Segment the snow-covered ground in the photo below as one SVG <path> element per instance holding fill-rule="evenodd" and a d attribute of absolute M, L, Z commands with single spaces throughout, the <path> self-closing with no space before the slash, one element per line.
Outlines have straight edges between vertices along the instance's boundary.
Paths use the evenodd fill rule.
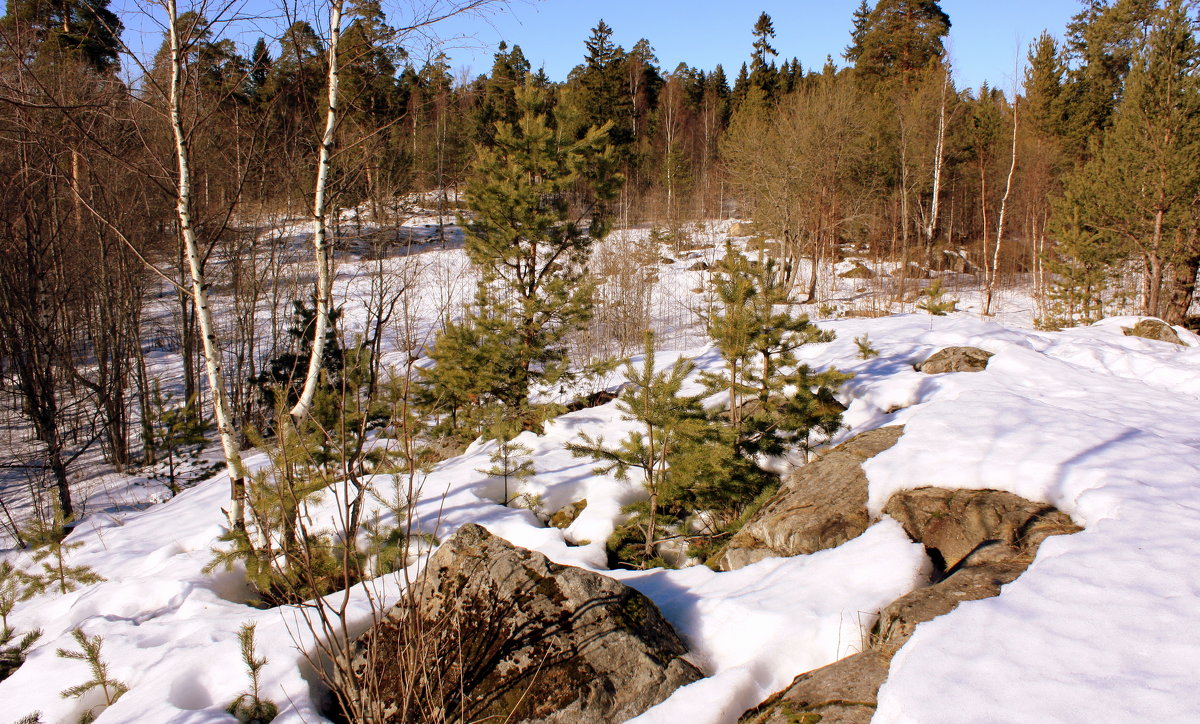
<path fill-rule="evenodd" d="M 1188 348 L 1122 335 L 1131 318 L 1056 333 L 1030 330 L 1031 308 L 1015 295 L 1001 300 L 1008 315 L 988 322 L 966 312 L 939 318 L 921 314 L 823 321 L 837 340 L 804 349 L 804 361 L 856 373 L 843 390 L 848 428 L 840 438 L 884 425 L 905 424 L 901 442 L 867 464 L 872 508 L 878 510 L 894 490 L 924 485 L 1001 489 L 1058 506 L 1086 530 L 1046 541 L 1030 569 L 996 598 L 964 604 L 948 615 L 922 625 L 894 660 L 875 720 L 885 722 L 1200 721 L 1200 626 L 1200 453 L 1200 337 L 1181 331 Z M 653 598 L 689 645 L 693 662 L 708 675 L 634 720 L 641 723 L 724 724 L 791 682 L 795 676 L 858 650 L 879 609 L 926 580 L 930 563 L 896 523 L 885 517 L 857 539 L 818 554 L 764 561 L 727 574 L 701 567 L 640 572 L 606 571 L 603 545 L 624 505 L 641 494 L 637 487 L 593 472 L 590 462 L 571 457 L 562 446 L 584 431 L 617 440 L 629 424 L 612 404 L 562 415 L 539 436 L 528 432 L 517 439 L 532 450 L 537 473 L 523 489 L 546 513 L 585 498 L 589 504 L 569 529 L 548 528 L 529 510 L 499 506 L 497 483 L 481 473 L 495 445 L 478 443 L 425 476 L 416 510 L 419 529 L 443 540 L 468 521 L 559 562 L 605 571 Z M 237 630 L 244 622 L 256 622 L 259 652 L 268 656 L 263 694 L 280 705 L 280 722 L 319 722 L 303 650 L 313 646 L 294 609 L 258 610 L 244 604 L 246 589 L 237 573 L 203 573 L 222 529 L 229 481 L 220 474 L 165 502 L 147 507 L 96 505 L 68 540 L 84 543 L 70 558 L 108 579 L 64 596 L 45 594 L 19 605 L 9 621 L 19 631 L 44 631 L 23 667 L 0 685 L 0 723 L 40 710 L 44 722 L 72 722 L 99 699 L 63 699 L 59 692 L 90 677 L 86 664 L 57 657 L 56 648 L 76 649 L 71 629 L 101 636 L 110 674 L 131 689 L 100 716 L 100 722 L 232 722 L 223 709 L 249 684 L 239 657 Z M 422 297 L 418 339 L 468 286 L 459 250 L 439 248 L 421 256 L 422 279 L 443 279 Z M 930 376 L 915 372 L 911 364 L 951 344 L 977 346 L 996 353 L 983 373 Z M 699 369 L 717 369 L 720 357 L 681 315 L 655 361 L 665 367 L 681 354 L 694 358 Z M 699 284 L 702 272 L 688 270 L 695 258 L 682 258 L 661 270 L 661 300 L 674 303 Z M 370 276 L 355 263 L 342 265 L 338 291 L 345 300 L 361 299 Z M 366 586 L 357 589 L 352 629 L 361 631 L 370 620 Z M 853 340 L 866 334 L 881 356 L 861 361 Z M 368 589 L 385 600 L 396 595 L 397 580 L 388 576 Z M 145 500 L 127 481 L 110 498 Z M 28 553 L 8 552 L 6 559 L 32 570 Z M 255 453 L 246 462 L 264 466 L 265 456 Z M 350 324 L 362 313 L 348 304 Z"/>

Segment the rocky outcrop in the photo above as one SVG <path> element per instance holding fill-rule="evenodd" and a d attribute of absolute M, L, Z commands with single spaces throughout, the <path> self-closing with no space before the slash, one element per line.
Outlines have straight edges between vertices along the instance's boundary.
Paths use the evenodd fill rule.
<path fill-rule="evenodd" d="M 1007 492 L 991 490 L 959 490 L 926 487 L 898 492 L 888 500 L 882 511 L 900 522 L 911 539 L 923 543 L 937 571 L 946 572 L 965 566 L 1012 558 L 1033 552 L 1048 535 L 1072 533 L 1080 530 L 1068 516 L 1051 506 L 1033 502 Z"/>
<path fill-rule="evenodd" d="M 892 655 L 913 635 L 917 625 L 948 613 L 965 601 L 985 599 L 998 595 L 1002 586 L 1017 579 L 1032 560 L 1031 556 L 1015 556 L 1008 559 L 961 568 L 941 582 L 916 590 L 895 601 L 883 610 L 873 631 L 871 641 L 873 649 Z"/>
<path fill-rule="evenodd" d="M 755 724 L 867 724 L 874 714 L 878 689 L 886 679 L 891 657 L 876 650 L 867 650 L 796 678 L 790 687 L 744 715 L 740 721 Z"/>
<path fill-rule="evenodd" d="M 902 427 L 885 427 L 860 434 L 788 476 L 777 493 L 733 537 L 727 547 L 709 563 L 719 570 L 734 570 L 767 557 L 800 555 L 834 547 L 858 536 L 868 527 L 870 520 L 866 506 L 868 489 L 866 477 L 861 467 L 862 462 L 893 446 L 902 434 Z"/>
<path fill-rule="evenodd" d="M 574 502 L 560 509 L 551 516 L 549 520 L 549 525 L 556 528 L 565 529 L 574 523 L 574 522 L 587 506 L 588 502 L 585 498 Z"/>
<path fill-rule="evenodd" d="M 839 274 L 839 278 L 848 279 L 873 279 L 876 275 L 872 270 L 860 262 L 858 262 L 850 269 Z"/>
<path fill-rule="evenodd" d="M 1164 322 L 1157 319 L 1146 319 L 1140 321 L 1130 328 L 1121 328 L 1126 336 L 1134 336 L 1186 346 L 1175 330 Z"/>
<path fill-rule="evenodd" d="M 938 374 L 952 372 L 976 372 L 984 370 L 993 354 L 984 350 L 972 347 L 949 347 L 935 353 L 924 361 L 915 365 L 915 370 L 929 374 Z"/>
<path fill-rule="evenodd" d="M 1016 579 L 1032 559 L 1024 558 L 1003 562 L 991 563 L 962 569 L 944 581 L 913 592 L 895 601 L 881 612 L 866 650 L 797 677 L 789 687 L 744 715 L 741 721 L 756 724 L 794 724 L 798 722 L 828 724 L 869 724 L 875 712 L 878 690 L 887 679 L 891 658 L 913 634 L 918 624 L 948 613 L 965 601 L 983 599 L 998 595 L 1002 586 Z"/>
<path fill-rule="evenodd" d="M 383 722 L 424 721 L 430 711 L 447 720 L 559 723 L 623 722 L 663 700 L 678 687 L 701 678 L 702 674 L 682 657 L 686 647 L 649 599 L 615 580 L 583 569 L 553 564 L 543 554 L 515 547 L 474 524 L 464 526 L 429 559 L 425 574 L 405 601 L 355 643 L 351 667 L 362 686 L 378 690 Z M 406 691 L 414 691 L 423 707 L 400 716 Z"/>
<path fill-rule="evenodd" d="M 924 545 L 939 568 L 935 583 L 901 597 L 881 611 L 866 650 L 797 677 L 789 687 L 743 716 L 743 721 L 758 724 L 834 724 L 867 724 L 874 714 L 879 688 L 887 678 L 891 657 L 910 639 L 919 624 L 953 611 L 962 602 L 998 596 L 1003 585 L 1014 582 L 1033 560 L 1039 545 L 1049 535 L 1073 533 L 1081 529 L 1055 508 L 1000 491 L 976 491 L 923 488 L 896 493 L 883 510 L 901 522 L 909 536 Z"/>

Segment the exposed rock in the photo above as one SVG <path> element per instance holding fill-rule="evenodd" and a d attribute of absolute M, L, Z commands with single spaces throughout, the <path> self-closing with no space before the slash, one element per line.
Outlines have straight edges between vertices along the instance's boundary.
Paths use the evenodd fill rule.
<path fill-rule="evenodd" d="M 699 261 L 688 267 L 688 271 L 707 271 L 709 268 L 709 264 L 704 261 Z"/>
<path fill-rule="evenodd" d="M 941 269 L 961 273 L 974 274 L 978 268 L 966 256 L 967 252 L 964 250 L 947 250 L 942 251 L 941 259 Z"/>
<path fill-rule="evenodd" d="M 752 224 L 747 222 L 738 222 L 731 225 L 728 233 L 730 237 L 744 237 L 752 235 L 754 232 Z"/>
<path fill-rule="evenodd" d="M 742 721 L 757 724 L 831 723 L 866 724 L 874 714 L 878 689 L 886 679 L 891 658 L 910 638 L 919 624 L 953 611 L 961 602 L 997 596 L 1003 586 L 1016 580 L 1031 563 L 1041 542 L 1050 535 L 1072 533 L 1081 530 L 1060 510 L 1007 493 L 993 490 L 976 491 L 924 488 L 896 493 L 883 510 L 901 523 L 911 538 L 924 544 L 945 578 L 901 597 L 881 611 L 865 651 L 797 677 L 789 687 L 743 716 Z"/>
<path fill-rule="evenodd" d="M 935 353 L 929 358 L 914 367 L 919 371 L 929 374 L 936 374 L 952 372 L 975 372 L 984 370 L 993 354 L 984 350 L 972 347 L 949 347 Z"/>
<path fill-rule="evenodd" d="M 1014 494 L 992 490 L 956 490 L 926 487 L 897 493 L 888 500 L 883 512 L 900 522 L 910 538 L 923 544 L 939 571 L 949 571 L 955 568 L 999 559 L 1004 560 L 1033 551 L 1048 535 L 1070 533 L 1080 530 L 1067 515 L 1048 505 L 1032 502 Z"/>
<path fill-rule="evenodd" d="M 875 713 L 878 689 L 886 679 L 891 657 L 884 653 L 869 649 L 797 677 L 789 688 L 744 715 L 740 721 L 751 724 L 867 724 Z"/>
<path fill-rule="evenodd" d="M 915 262 L 910 261 L 903 267 L 897 269 L 889 274 L 888 276 L 896 278 L 902 277 L 908 279 L 930 279 L 932 275 L 931 272 Z"/>
<path fill-rule="evenodd" d="M 897 651 L 912 635 L 917 625 L 952 611 L 961 602 L 988 598 L 998 595 L 1002 586 L 1017 579 L 1031 561 L 1032 557 L 1018 557 L 1004 561 L 966 567 L 959 570 L 945 580 L 928 587 L 918 589 L 893 602 L 883 610 L 872 634 L 872 647 L 889 655 Z"/>
<path fill-rule="evenodd" d="M 711 564 L 719 570 L 734 570 L 767 557 L 800 555 L 834 547 L 860 535 L 871 523 L 866 507 L 868 488 L 860 463 L 895 445 L 902 433 L 902 428 L 893 426 L 868 431 L 851 439 L 788 476 L 778 492 L 742 528 Z"/>
<path fill-rule="evenodd" d="M 1131 328 L 1122 328 L 1125 336 L 1136 336 L 1158 341 L 1172 343 L 1183 346 L 1187 346 L 1171 326 L 1158 319 L 1145 319 L 1137 323 Z"/>
<path fill-rule="evenodd" d="M 606 404 L 619 397 L 620 388 L 616 391 L 602 390 L 591 394 L 584 397 L 578 398 L 566 406 L 568 412 L 572 412 L 595 407 Z"/>
<path fill-rule="evenodd" d="M 981 506 L 990 502 L 1008 510 L 1008 519 L 994 521 L 984 534 L 1001 536 L 995 539 L 990 560 L 977 560 L 973 554 L 948 571 L 946 579 L 903 596 L 881 611 L 865 651 L 797 677 L 790 686 L 743 716 L 742 721 L 755 724 L 836 723 L 867 724 L 874 714 L 878 689 L 886 680 L 892 656 L 908 641 L 919 624 L 953 611 L 961 602 L 998 596 L 1002 586 L 1016 580 L 1033 560 L 1037 548 L 1047 535 L 1079 531 L 1062 512 L 998 491 L 943 490 L 949 497 L 973 497 L 973 503 L 948 505 L 944 516 L 932 516 L 927 522 L 949 519 L 949 524 L 920 526 L 915 529 L 920 536 L 930 532 L 935 538 L 947 528 L 968 529 L 976 524 L 951 518 L 962 512 L 967 520 L 976 517 Z M 1011 513 L 1015 510 L 1039 509 L 1010 541 L 1005 542 L 1007 523 L 1017 517 Z M 897 495 L 890 500 L 885 510 L 898 510 Z M 1013 507 L 1013 501 L 995 496 L 1006 496 L 1022 503 Z M 916 539 L 929 547 L 932 539 Z"/>
<path fill-rule="evenodd" d="M 843 311 L 843 316 L 850 318 L 876 318 L 888 316 L 892 313 L 884 309 L 867 309 L 851 308 Z"/>
<path fill-rule="evenodd" d="M 425 721 L 429 710 L 448 720 L 530 722 L 554 724 L 626 721 L 661 701 L 680 686 L 702 678 L 702 674 L 682 657 L 685 646 L 651 601 L 638 592 L 604 575 L 550 562 L 543 554 L 515 547 L 474 524 L 464 526 L 432 556 L 408 603 L 396 607 L 374 628 L 356 642 L 351 666 L 367 687 L 378 687 L 384 710 L 381 722 L 401 722 L 398 697 L 406 685 L 416 686 L 427 708 L 406 717 L 409 722 Z M 423 664 L 415 672 L 410 662 L 415 658 Z M 423 647 L 414 658 L 412 646 Z"/>
<path fill-rule="evenodd" d="M 838 275 L 840 278 L 849 279 L 870 279 L 876 276 L 874 272 L 859 261 L 850 269 Z"/>
<path fill-rule="evenodd" d="M 578 517 L 587 506 L 588 502 L 585 498 L 565 506 L 553 514 L 549 520 L 549 525 L 556 528 L 563 529 L 568 528 Z"/>

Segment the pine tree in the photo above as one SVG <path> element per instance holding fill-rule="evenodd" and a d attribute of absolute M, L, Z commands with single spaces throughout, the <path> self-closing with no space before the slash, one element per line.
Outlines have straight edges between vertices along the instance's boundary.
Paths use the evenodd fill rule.
<path fill-rule="evenodd" d="M 539 110 L 542 92 L 528 84 L 517 95 L 523 114 L 518 124 L 499 124 L 492 148 L 479 148 L 465 199 L 471 214 L 465 218 L 467 256 L 481 274 L 475 311 L 466 319 L 474 334 L 484 338 L 481 349 L 507 348 L 498 368 L 488 381 L 496 385 L 486 393 L 525 420 L 526 428 L 537 424 L 528 400 L 534 384 L 553 384 L 568 371 L 565 338 L 589 319 L 592 287 L 586 276 L 586 265 L 593 242 L 608 233 L 607 202 L 614 197 L 620 178 L 614 172 L 614 151 L 606 142 L 607 126 L 590 130 L 581 140 L 562 145 Z M 475 374 L 468 367 L 460 367 L 463 374 Z"/>
<path fill-rule="evenodd" d="M 694 453 L 694 445 L 703 438 L 706 427 L 704 411 L 700 403 L 701 396 L 682 394 L 683 383 L 694 370 L 692 360 L 680 357 L 670 369 L 655 372 L 654 335 L 647 331 L 641 369 L 629 362 L 624 369 L 629 384 L 618 400 L 623 419 L 638 422 L 639 429 L 630 433 L 615 447 L 606 445 L 603 436 L 593 438 L 585 433 L 565 447 L 576 457 L 590 458 L 600 463 L 595 474 L 614 474 L 619 480 L 628 481 L 632 469 L 640 471 L 642 485 L 648 495 L 647 504 L 636 522 L 642 533 L 640 557 L 644 564 L 654 557 L 654 549 L 663 529 L 662 512 L 674 502 L 671 493 L 681 487 L 671 477 L 681 457 Z"/>
<path fill-rule="evenodd" d="M 7 561 L 0 561 L 0 631 L 7 633 L 12 632 L 8 622 L 8 617 L 13 611 L 17 603 L 29 599 L 41 589 L 40 579 L 17 568 Z"/>
<path fill-rule="evenodd" d="M 265 657 L 260 658 L 256 655 L 254 638 L 256 625 L 248 623 L 240 628 L 238 636 L 242 659 L 246 666 L 251 682 L 250 690 L 240 695 L 226 708 L 226 712 L 234 716 L 240 724 L 268 724 L 279 714 L 276 703 L 261 697 L 261 671 L 269 661 Z"/>
<path fill-rule="evenodd" d="M 1193 203 L 1200 194 L 1200 85 L 1195 72 L 1200 53 L 1185 0 L 1168 0 L 1152 19 L 1151 26 L 1133 61 L 1122 98 L 1099 154 L 1067 182 L 1081 204 L 1083 222 L 1103 232 L 1111 244 L 1123 245 L 1142 262 L 1142 312 L 1152 316 L 1169 316 L 1176 322 L 1185 314 L 1191 295 L 1180 305 L 1167 305 L 1166 284 L 1175 265 L 1188 263 L 1195 253 L 1192 228 Z"/>
<path fill-rule="evenodd" d="M 98 72 L 116 71 L 119 66 L 120 37 L 123 27 L 121 19 L 109 9 L 110 0 L 8 0 L 6 15 L 0 19 L 0 24 L 11 26 L 28 27 L 34 30 L 43 49 L 54 48 L 76 57 Z"/>
<path fill-rule="evenodd" d="M 34 561 L 40 564 L 43 574 L 31 580 L 39 590 L 54 587 L 63 595 L 75 590 L 80 586 L 86 586 L 105 581 L 105 578 L 97 574 L 88 566 L 72 566 L 68 564 L 68 553 L 82 547 L 83 543 L 78 541 L 69 543 L 65 541 L 63 516 L 56 509 L 54 519 L 50 521 L 35 520 L 30 530 L 23 532 L 24 537 L 34 546 L 33 557 Z"/>
<path fill-rule="evenodd" d="M 501 479 L 503 484 L 503 505 L 508 506 L 514 498 L 510 493 L 510 483 L 518 485 L 534 476 L 536 472 L 532 458 L 532 451 L 528 446 L 512 441 L 521 431 L 512 419 L 508 419 L 500 412 L 489 430 L 489 436 L 496 441 L 497 448 L 489 457 L 490 466 L 476 471 L 486 475 Z"/>
<path fill-rule="evenodd" d="M 859 33 L 856 68 L 861 76 L 875 80 L 898 77 L 903 85 L 910 84 L 914 75 L 925 70 L 933 60 L 941 60 L 945 52 L 942 40 L 949 32 L 951 25 L 949 17 L 935 0 L 879 0 L 865 22 Z"/>
<path fill-rule="evenodd" d="M 781 456 L 789 445 L 809 446 L 809 433 L 815 430 L 828 435 L 840 428 L 840 408 L 832 394 L 849 377 L 833 369 L 818 373 L 798 363 L 794 353 L 805 345 L 833 341 L 834 333 L 821 330 L 804 317 L 776 309 L 787 302 L 787 287 L 773 259 L 753 262 L 727 244 L 725 256 L 714 268 L 711 282 L 716 304 L 707 319 L 709 333 L 727 363 L 726 375 L 707 375 L 703 377 L 713 390 L 726 390 L 729 398 L 729 422 L 735 436 L 736 453 L 751 460 L 761 455 Z"/>
<path fill-rule="evenodd" d="M 128 686 L 121 682 L 110 677 L 107 663 L 103 660 L 101 651 L 102 639 L 99 635 L 90 638 L 86 636 L 82 630 L 77 628 L 72 631 L 72 635 L 80 648 L 79 652 L 60 648 L 56 653 L 61 658 L 84 661 L 90 666 L 91 678 L 83 683 L 63 690 L 60 695 L 64 698 L 80 698 L 94 689 L 100 689 L 105 705 L 89 708 L 80 718 L 80 724 L 88 724 L 97 717 L 96 709 L 102 709 L 113 704 L 123 695 L 128 692 Z"/>
<path fill-rule="evenodd" d="M 1158 5 L 1158 0 L 1088 0 L 1083 8 L 1067 26 L 1066 49 L 1071 61 L 1064 90 L 1067 134 L 1076 158 L 1085 159 L 1108 127 L 1124 92 L 1124 85 L 1140 42 Z"/>

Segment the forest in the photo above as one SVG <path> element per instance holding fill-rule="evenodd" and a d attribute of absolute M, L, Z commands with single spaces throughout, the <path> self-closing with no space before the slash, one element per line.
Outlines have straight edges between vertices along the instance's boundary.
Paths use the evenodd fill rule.
<path fill-rule="evenodd" d="M 212 0 L 143 2 L 160 36 L 155 54 L 134 53 L 110 0 L 9 0 L 0 23 L 0 411 L 8 437 L 0 467 L 0 530 L 48 572 L 30 592 L 98 583 L 93 571 L 66 566 L 67 536 L 84 518 L 96 469 L 162 481 L 164 501 L 225 474 L 224 529 L 205 572 L 244 570 L 257 607 L 309 606 L 308 630 L 339 660 L 353 586 L 401 570 L 439 540 L 417 520 L 423 482 L 441 464 L 493 444 L 483 475 L 498 485 L 493 501 L 550 519 L 555 512 L 523 486 L 536 473 L 530 446 L 563 415 L 615 402 L 629 435 L 616 443 L 585 427 L 554 449 L 640 491 L 621 506 L 603 547 L 611 569 L 643 570 L 709 560 L 780 487 L 787 464 L 798 468 L 842 431 L 855 374 L 812 362 L 838 335 L 817 323 L 833 316 L 885 317 L 895 302 L 937 317 L 955 309 L 942 278 L 978 292 L 980 317 L 994 319 L 1002 293 L 1026 295 L 1038 331 L 1085 327 L 1117 314 L 1151 317 L 1195 330 L 1200 248 L 1200 15 L 1194 0 L 1085 0 L 1059 39 L 1047 28 L 1029 46 L 1015 87 L 958 88 L 946 46 L 953 21 L 935 0 L 863 0 L 853 12 L 842 57 L 783 59 L 775 47 L 788 32 L 765 13 L 727 42 L 747 49 L 740 68 L 661 67 L 650 37 L 623 49 L 603 19 L 579 42 L 579 63 L 561 83 L 531 64 L 519 43 L 500 42 L 486 74 L 456 71 L 436 41 L 444 20 L 505 12 L 504 0 L 326 0 L 309 8 L 289 5 L 257 25 L 233 4 Z M 376 721 L 367 696 L 340 671 L 327 675 L 346 719 Z M 663 337 L 699 330 L 710 356 L 661 358 Z M 862 333 L 853 358 L 867 365 L 887 342 Z M 859 309 L 831 299 L 833 285 L 885 277 L 855 285 Z M 99 660 L 99 645 L 76 629 L 80 660 Z M 258 699 L 252 627 L 241 644 Z M 316 523 L 308 510 L 332 505 L 336 531 Z M 243 46 L 247 27 L 279 29 Z"/>
<path fill-rule="evenodd" d="M 382 255 L 407 243 L 399 230 L 419 197 L 445 218 L 465 213 L 470 259 L 483 277 L 474 300 L 444 313 L 431 371 L 406 370 L 427 419 L 460 436 L 486 427 L 457 415 L 487 398 L 510 410 L 525 407 L 531 389 L 614 351 L 637 348 L 643 325 L 637 318 L 617 324 L 587 265 L 590 245 L 614 227 L 652 226 L 654 239 L 679 247 L 692 220 L 733 217 L 750 219 L 774 265 L 781 299 L 817 304 L 823 264 L 851 249 L 919 269 L 952 269 L 976 275 L 988 301 L 1001 285 L 1027 285 L 1038 304 L 1038 323 L 1048 330 L 1093 322 L 1118 306 L 1174 323 L 1188 321 L 1200 258 L 1196 206 L 1200 196 L 1200 111 L 1194 7 L 1183 0 L 1088 0 L 1058 42 L 1047 32 L 1031 44 L 1020 88 L 956 88 L 943 45 L 952 21 L 934 0 L 865 0 L 854 13 L 844 57 L 810 65 L 777 57 L 774 23 L 765 12 L 745 36 L 750 55 L 738 70 L 659 67 L 650 39 L 624 50 L 601 19 L 581 45 L 581 62 L 561 84 L 531 66 L 519 45 L 500 44 L 488 74 L 456 78 L 443 55 L 410 55 L 446 16 L 503 10 L 488 0 L 429 3 L 414 14 L 391 20 L 378 0 L 346 0 L 244 48 L 224 36 L 236 19 L 224 5 L 203 3 L 182 11 L 172 0 L 151 8 L 167 31 L 152 59 L 130 54 L 108 0 L 10 0 L 0 26 L 3 252 L 10 268 L 0 279 L 3 385 L 44 448 L 62 518 L 72 518 L 68 450 L 95 444 L 118 470 L 160 456 L 155 424 L 171 406 L 145 368 L 146 340 L 180 350 L 183 401 L 194 426 L 203 425 L 198 401 L 208 394 L 233 480 L 246 478 L 236 458 L 249 430 L 270 430 L 281 383 L 297 420 L 309 413 L 322 370 L 357 364 L 377 387 L 382 328 L 404 296 L 403 281 L 381 290 L 373 325 L 354 340 L 340 336 L 330 288 L 338 254 L 367 247 Z M 175 299 L 171 322 L 148 327 L 146 305 L 164 294 Z M 514 224 L 544 232 L 543 249 L 511 244 Z M 518 338 L 529 352 L 514 364 L 486 342 Z M 294 231 L 311 228 L 312 265 L 300 270 Z M 548 186 L 531 198 L 520 176 L 541 173 Z M 230 297 L 217 316 L 208 304 L 214 289 Z M 520 412 L 518 427 L 536 425 L 537 413 Z"/>

